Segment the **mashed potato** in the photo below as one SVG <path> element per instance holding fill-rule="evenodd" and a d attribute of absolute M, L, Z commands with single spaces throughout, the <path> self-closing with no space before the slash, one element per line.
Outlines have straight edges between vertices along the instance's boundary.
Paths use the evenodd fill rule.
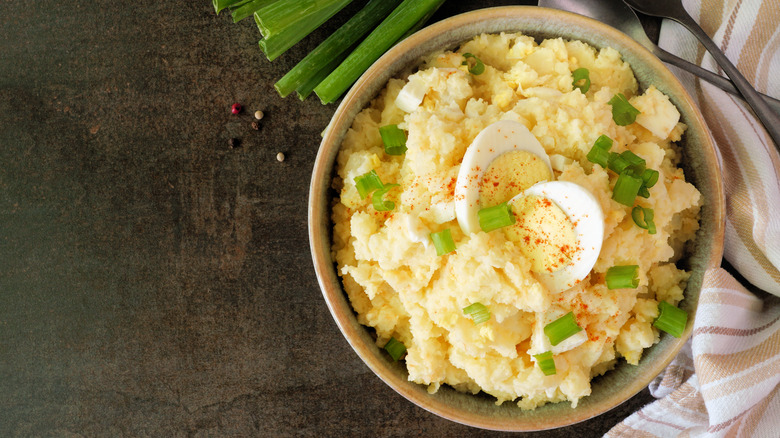
<path fill-rule="evenodd" d="M 347 293 L 361 324 L 375 328 L 380 348 L 392 337 L 407 346 L 405 360 L 410 380 L 427 386 L 432 393 L 445 383 L 459 390 L 492 394 L 498 402 L 515 401 L 523 410 L 568 399 L 574 408 L 580 398 L 590 394 L 590 379 L 613 368 L 620 358 L 637 365 L 644 349 L 659 341 L 659 331 L 652 326 L 660 299 L 676 305 L 682 298 L 689 274 L 675 266 L 685 243 L 695 236 L 701 195 L 677 166 L 680 156 L 676 144 L 686 128 L 669 99 L 652 86 L 640 94 L 631 69 L 612 48 L 597 50 L 582 42 L 551 39 L 538 43 L 523 34 L 478 35 L 454 52 L 437 53 L 427 58 L 414 74 L 390 80 L 383 92 L 357 116 L 340 150 L 334 187 L 341 193 L 333 209 L 334 232 L 332 252 Z M 591 191 L 604 213 L 604 241 L 595 267 L 582 282 L 563 292 L 551 293 L 535 277 L 519 243 L 509 240 L 500 230 L 465 234 L 457 224 L 454 203 L 454 186 L 465 150 L 480 131 L 498 120 L 512 120 L 524 124 L 542 145 L 551 159 L 555 180 L 574 182 Z M 630 208 L 611 199 L 617 175 L 587 160 L 586 155 L 601 134 L 613 139 L 612 152 L 629 150 L 646 160 L 647 168 L 658 170 L 660 177 L 647 198 L 637 198 L 637 204 L 653 210 L 657 233 L 652 235 L 633 222 Z M 556 375 L 545 376 L 533 358 L 550 316 L 571 312 L 588 337 L 578 346 L 555 354 Z M 370 196 L 361 199 L 353 179 L 374 169 L 383 182 L 400 184 L 384 196 L 396 204 L 391 211 L 375 211 Z M 607 289 L 604 272 L 614 265 L 639 265 L 639 286 L 635 289 Z M 394 123 L 407 132 L 407 152 L 395 157 L 385 154 L 378 127 Z M 613 121 L 609 99 L 622 92 L 641 113 L 634 124 L 619 126 Z M 458 250 L 439 257 L 428 235 L 449 227 Z M 478 301 L 490 310 L 489 321 L 477 325 L 462 309 Z M 572 70 L 587 67 L 592 85 L 585 94 L 572 86 Z M 483 74 L 472 75 L 463 64 L 463 53 L 472 53 L 486 65 Z"/>

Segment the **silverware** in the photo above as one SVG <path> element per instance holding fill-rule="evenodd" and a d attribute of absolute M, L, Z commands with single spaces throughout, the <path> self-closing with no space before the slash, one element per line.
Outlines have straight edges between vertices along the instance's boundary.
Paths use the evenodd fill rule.
<path fill-rule="evenodd" d="M 741 98 L 743 97 L 730 80 L 726 78 L 687 61 L 662 49 L 648 38 L 642 25 L 638 18 L 631 8 L 624 4 L 622 0 L 539 0 L 538 5 L 544 7 L 559 9 L 577 13 L 597 20 L 616 28 L 629 36 L 647 49 L 662 61 L 676 66 L 709 82 L 723 90 Z M 762 94 L 763 99 L 769 104 L 776 113 L 780 114 L 780 100 Z"/>
<path fill-rule="evenodd" d="M 692 32 L 731 79 L 733 83 L 743 96 L 763 125 L 774 142 L 776 147 L 780 152 L 780 119 L 747 80 L 729 60 L 684 8 L 680 0 L 658 0 L 651 2 L 636 0 L 623 0 L 626 4 L 638 11 L 648 15 L 671 19 L 678 22 Z"/>

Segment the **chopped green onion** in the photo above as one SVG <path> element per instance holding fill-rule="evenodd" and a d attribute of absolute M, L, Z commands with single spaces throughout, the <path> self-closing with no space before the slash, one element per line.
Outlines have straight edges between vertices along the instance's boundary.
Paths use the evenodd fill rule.
<path fill-rule="evenodd" d="M 598 148 L 594 146 L 587 155 L 587 158 L 590 162 L 601 165 L 603 168 L 607 168 L 609 160 L 609 156 L 610 156 L 609 152 Z"/>
<path fill-rule="evenodd" d="M 602 134 L 594 143 L 594 147 L 607 151 L 609 151 L 613 144 L 613 140 L 609 137 L 606 135 Z"/>
<path fill-rule="evenodd" d="M 254 13 L 256 23 L 264 37 L 258 44 L 269 60 L 273 60 L 283 53 L 317 28 L 353 0 L 313 0 L 309 2 L 299 1 L 295 2 L 277 1 L 266 6 Z"/>
<path fill-rule="evenodd" d="M 238 5 L 231 7 L 231 11 L 233 22 L 236 23 L 252 15 L 257 11 L 262 8 L 278 0 L 251 0 Z"/>
<path fill-rule="evenodd" d="M 395 206 L 394 202 L 388 200 L 384 200 L 383 197 L 389 190 L 395 187 L 399 186 L 399 184 L 385 184 L 382 188 L 378 189 L 373 193 L 372 198 L 372 202 L 373 206 L 376 211 L 388 211 L 393 210 Z"/>
<path fill-rule="evenodd" d="M 653 323 L 653 326 L 670 334 L 675 337 L 680 338 L 684 331 L 687 324 L 688 315 L 685 311 L 674 306 L 665 301 L 660 301 L 658 307 L 659 311 L 659 315 Z"/>
<path fill-rule="evenodd" d="M 642 197 L 645 198 L 649 198 L 650 194 L 648 189 L 643 185 L 639 188 L 637 195 Z"/>
<path fill-rule="evenodd" d="M 619 174 L 629 166 L 629 162 L 618 153 L 616 152 L 612 152 L 609 154 L 608 165 L 609 169 Z"/>
<path fill-rule="evenodd" d="M 405 132 L 399 128 L 394 124 L 392 125 L 386 125 L 379 128 L 379 132 L 384 145 L 385 151 L 388 155 L 402 155 L 407 151 L 406 142 L 407 138 Z"/>
<path fill-rule="evenodd" d="M 452 238 L 450 229 L 444 229 L 444 230 L 430 234 L 431 239 L 437 252 L 437 256 L 441 256 L 452 252 L 456 250 L 455 244 Z"/>
<path fill-rule="evenodd" d="M 619 154 L 613 152 L 610 154 L 609 163 L 609 168 L 619 174 L 628 169 L 634 176 L 640 177 L 643 173 L 645 169 L 646 161 L 629 150 L 627 150 Z"/>
<path fill-rule="evenodd" d="M 376 173 L 374 169 L 364 174 L 354 178 L 355 184 L 361 199 L 365 199 L 371 191 L 383 188 L 384 186 L 380 179 Z"/>
<path fill-rule="evenodd" d="M 609 159 L 610 155 L 609 150 L 613 143 L 612 139 L 605 135 L 602 135 L 595 141 L 593 146 L 587 155 L 587 159 L 592 162 L 600 165 L 604 168 L 608 168 Z"/>
<path fill-rule="evenodd" d="M 299 96 L 306 96 L 340 64 L 363 36 L 371 30 L 401 2 L 401 0 L 372 0 L 304 58 L 274 85 L 281 96 L 285 97 L 294 91 L 298 92 Z"/>
<path fill-rule="evenodd" d="M 445 0 L 404 0 L 399 6 L 394 9 L 332 73 L 315 88 L 315 92 L 323 103 L 331 103 L 340 97 L 358 78 L 375 61 L 402 37 L 409 29 L 418 24 L 421 19 L 440 6 Z"/>
<path fill-rule="evenodd" d="M 246 0 L 212 0 L 213 5 L 217 14 L 218 14 L 224 9 L 236 5 L 238 3 L 246 3 Z"/>
<path fill-rule="evenodd" d="M 647 188 L 653 187 L 657 182 L 659 178 L 659 173 L 657 170 L 649 169 L 645 169 L 641 175 L 643 182 L 643 186 Z"/>
<path fill-rule="evenodd" d="M 645 169 L 646 164 L 645 160 L 629 150 L 627 150 L 621 153 L 621 158 L 622 158 L 629 163 L 629 168 L 631 169 L 635 176 L 642 176 Z"/>
<path fill-rule="evenodd" d="M 592 163 L 598 164 L 602 167 L 606 169 L 609 162 L 609 152 L 606 151 L 593 146 L 587 156 L 588 160 Z"/>
<path fill-rule="evenodd" d="M 402 342 L 398 341 L 392 336 L 389 341 L 385 344 L 384 348 L 393 359 L 394 361 L 398 361 L 403 355 L 407 350 L 405 346 Z"/>
<path fill-rule="evenodd" d="M 468 71 L 473 75 L 479 75 L 485 72 L 485 66 L 483 62 L 479 58 L 474 55 L 470 53 L 464 53 L 463 56 L 466 59 L 460 64 L 468 66 Z"/>
<path fill-rule="evenodd" d="M 486 322 L 490 319 L 490 312 L 488 308 L 482 304 L 477 302 L 463 308 L 463 313 L 471 317 L 475 325 L 477 325 Z"/>
<path fill-rule="evenodd" d="M 548 324 L 544 328 L 544 333 L 554 347 L 573 335 L 583 330 L 580 326 L 577 325 L 573 312 L 570 312 L 565 315 Z"/>
<path fill-rule="evenodd" d="M 553 357 L 552 351 L 546 351 L 546 352 L 539 354 L 533 356 L 542 372 L 547 376 L 551 375 L 555 375 L 557 371 Z"/>
<path fill-rule="evenodd" d="M 637 288 L 639 283 L 638 274 L 639 265 L 622 265 L 618 266 L 613 266 L 608 269 L 606 275 L 606 283 L 608 289 Z"/>
<path fill-rule="evenodd" d="M 655 225 L 653 221 L 654 215 L 654 211 L 649 208 L 644 208 L 640 206 L 635 206 L 632 210 L 632 218 L 637 226 L 648 231 L 649 234 L 656 234 L 656 229 Z"/>
<path fill-rule="evenodd" d="M 514 224 L 516 221 L 515 215 L 511 212 L 511 206 L 506 202 L 494 206 L 481 209 L 478 212 L 479 223 L 482 231 L 487 232 L 503 227 Z"/>
<path fill-rule="evenodd" d="M 572 87 L 580 90 L 582 94 L 587 93 L 591 84 L 589 73 L 588 69 L 584 68 L 578 68 L 572 72 L 572 79 L 573 77 Z"/>
<path fill-rule="evenodd" d="M 622 172 L 619 176 L 613 189 L 612 199 L 622 204 L 630 207 L 632 206 L 642 184 L 642 179 L 632 175 L 628 172 Z"/>
<path fill-rule="evenodd" d="M 611 98 L 608 102 L 612 107 L 613 122 L 620 126 L 626 126 L 634 122 L 640 111 L 631 105 L 622 93 L 618 93 Z"/>

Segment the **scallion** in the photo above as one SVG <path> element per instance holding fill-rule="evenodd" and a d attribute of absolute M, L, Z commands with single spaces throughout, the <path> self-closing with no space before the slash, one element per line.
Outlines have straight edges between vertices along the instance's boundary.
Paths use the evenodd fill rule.
<path fill-rule="evenodd" d="M 547 376 L 551 375 L 555 375 L 557 372 L 554 360 L 552 351 L 546 351 L 546 352 L 539 354 L 533 356 L 542 372 Z"/>
<path fill-rule="evenodd" d="M 307 95 L 343 61 L 361 38 L 372 29 L 399 4 L 402 0 L 372 0 L 304 58 L 274 85 L 279 94 L 284 97 L 296 90 L 300 96 Z M 309 84 L 303 90 L 304 84 Z"/>
<path fill-rule="evenodd" d="M 594 143 L 594 147 L 596 147 L 603 150 L 608 151 L 610 150 L 613 144 L 613 140 L 609 137 L 603 134 L 598 137 Z"/>
<path fill-rule="evenodd" d="M 250 1 L 240 4 L 240 6 L 231 6 L 231 13 L 234 24 L 235 23 L 253 15 L 257 11 L 277 0 L 250 0 Z"/>
<path fill-rule="evenodd" d="M 619 174 L 629 166 L 629 162 L 618 153 L 616 152 L 612 152 L 609 154 L 608 165 L 609 169 Z"/>
<path fill-rule="evenodd" d="M 657 182 L 659 178 L 659 173 L 657 170 L 649 169 L 645 169 L 641 175 L 643 182 L 643 186 L 649 188 L 653 187 Z"/>
<path fill-rule="evenodd" d="M 391 125 L 386 125 L 379 128 L 379 132 L 383 142 L 385 151 L 389 155 L 402 155 L 407 151 L 406 142 L 407 138 L 405 132 L 393 124 Z"/>
<path fill-rule="evenodd" d="M 687 324 L 688 315 L 685 311 L 674 306 L 665 301 L 660 301 L 658 307 L 659 311 L 659 315 L 653 323 L 653 326 L 670 334 L 675 337 L 680 338 L 684 331 Z"/>
<path fill-rule="evenodd" d="M 273 2 L 254 13 L 256 23 L 264 38 L 258 43 L 269 60 L 273 60 L 302 39 L 347 5 L 353 0 L 311 0 L 309 1 L 296 1 L 292 2 L 280 1 Z"/>
<path fill-rule="evenodd" d="M 466 59 L 460 64 L 468 67 L 468 71 L 473 75 L 479 75 L 485 72 L 485 66 L 483 62 L 479 58 L 474 55 L 470 53 L 464 53 L 463 56 Z"/>
<path fill-rule="evenodd" d="M 642 184 L 642 179 L 634 176 L 625 171 L 619 175 L 617 180 L 613 189 L 612 199 L 622 204 L 630 207 L 632 206 Z"/>
<path fill-rule="evenodd" d="M 613 266 L 608 269 L 606 273 L 606 280 L 607 288 L 610 289 L 637 288 L 639 283 L 638 274 L 639 265 L 619 265 L 617 266 Z"/>
<path fill-rule="evenodd" d="M 580 326 L 577 325 L 573 312 L 570 312 L 565 315 L 546 325 L 543 330 L 545 334 L 548 338 L 552 346 L 556 346 L 573 335 L 583 330 Z"/>
<path fill-rule="evenodd" d="M 601 165 L 603 168 L 607 168 L 609 160 L 609 156 L 610 156 L 609 152 L 601 149 L 599 149 L 594 146 L 587 155 L 587 158 L 590 162 Z"/>
<path fill-rule="evenodd" d="M 621 158 L 628 162 L 628 166 L 634 174 L 636 176 L 642 176 L 645 169 L 646 161 L 640 157 L 630 150 L 627 150 L 621 153 Z"/>
<path fill-rule="evenodd" d="M 613 122 L 620 126 L 626 126 L 634 122 L 640 111 L 631 105 L 622 93 L 618 93 L 611 98 L 608 102 L 612 107 Z"/>
<path fill-rule="evenodd" d="M 443 231 L 431 233 L 430 236 L 436 250 L 438 257 L 452 252 L 456 250 L 456 247 L 453 238 L 452 238 L 450 229 L 444 229 Z"/>
<path fill-rule="evenodd" d="M 481 324 L 488 321 L 490 318 L 490 312 L 488 308 L 484 305 L 478 302 L 476 302 L 462 309 L 464 314 L 470 316 L 473 321 L 475 325 Z"/>
<path fill-rule="evenodd" d="M 591 84 L 589 76 L 589 70 L 586 68 L 578 68 L 572 72 L 572 79 L 573 77 L 572 87 L 580 90 L 582 94 L 587 93 Z"/>
<path fill-rule="evenodd" d="M 224 9 L 236 5 L 240 3 L 246 3 L 246 0 L 212 0 L 213 5 L 216 13 L 218 14 Z"/>
<path fill-rule="evenodd" d="M 384 348 L 393 359 L 394 361 L 398 361 L 403 355 L 407 350 L 405 345 L 401 342 L 397 340 L 392 336 L 389 341 L 385 344 Z"/>
<path fill-rule="evenodd" d="M 358 78 L 373 63 L 403 36 L 407 30 L 418 24 L 421 19 L 440 6 L 445 0 L 405 0 L 392 11 L 363 41 L 328 77 L 315 88 L 315 92 L 323 103 L 331 103 L 340 97 Z"/>
<path fill-rule="evenodd" d="M 627 150 L 619 154 L 613 152 L 610 154 L 609 163 L 609 168 L 618 174 L 627 170 L 631 171 L 632 175 L 639 177 L 642 175 L 645 169 L 646 161 L 631 151 Z"/>
<path fill-rule="evenodd" d="M 353 0 L 294 0 L 292 1 L 282 1 L 270 3 L 258 11 L 257 16 L 257 25 L 263 37 L 268 38 L 285 32 L 289 29 L 298 27 L 311 20 L 318 20 L 323 15 L 327 15 L 323 22 L 330 16 L 333 9 L 337 12 L 348 4 Z"/>
<path fill-rule="evenodd" d="M 384 186 L 374 169 L 364 174 L 354 178 L 355 184 L 361 199 L 365 199 L 369 195 L 371 191 L 375 190 L 380 189 Z"/>
<path fill-rule="evenodd" d="M 383 199 L 384 195 L 391 189 L 400 185 L 398 184 L 385 184 L 382 188 L 378 189 L 373 193 L 372 198 L 372 205 L 376 211 L 390 211 L 394 209 L 395 203 L 391 201 Z"/>
<path fill-rule="evenodd" d="M 601 135 L 596 141 L 587 155 L 587 159 L 592 162 L 601 165 L 605 170 L 608 166 L 610 154 L 609 151 L 613 143 L 612 139 L 605 135 Z"/>
<path fill-rule="evenodd" d="M 516 221 L 515 215 L 511 212 L 511 206 L 506 202 L 494 206 L 481 209 L 478 212 L 479 223 L 482 231 L 487 232 L 503 227 L 514 224 Z"/>
<path fill-rule="evenodd" d="M 345 52 L 339 55 L 338 55 L 329 61 L 318 71 L 308 76 L 302 78 L 303 82 L 296 84 L 295 92 L 300 100 L 305 100 L 313 91 L 318 84 L 345 59 L 348 53 Z M 283 97 L 287 96 L 282 94 L 282 93 L 278 88 L 277 89 Z"/>
<path fill-rule="evenodd" d="M 635 206 L 632 210 L 632 218 L 637 226 L 648 231 L 649 234 L 656 234 L 656 228 L 653 220 L 654 216 L 654 211 L 650 208 L 644 208 L 640 206 Z"/>

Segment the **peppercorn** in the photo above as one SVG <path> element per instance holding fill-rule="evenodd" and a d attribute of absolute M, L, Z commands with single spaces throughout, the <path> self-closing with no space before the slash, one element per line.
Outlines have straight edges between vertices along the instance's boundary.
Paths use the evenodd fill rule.
<path fill-rule="evenodd" d="M 231 107 L 231 113 L 235 115 L 240 113 L 242 109 L 242 107 L 240 103 L 234 103 Z"/>
<path fill-rule="evenodd" d="M 236 138 L 230 138 L 228 141 L 229 148 L 232 149 L 240 147 L 240 141 Z"/>

